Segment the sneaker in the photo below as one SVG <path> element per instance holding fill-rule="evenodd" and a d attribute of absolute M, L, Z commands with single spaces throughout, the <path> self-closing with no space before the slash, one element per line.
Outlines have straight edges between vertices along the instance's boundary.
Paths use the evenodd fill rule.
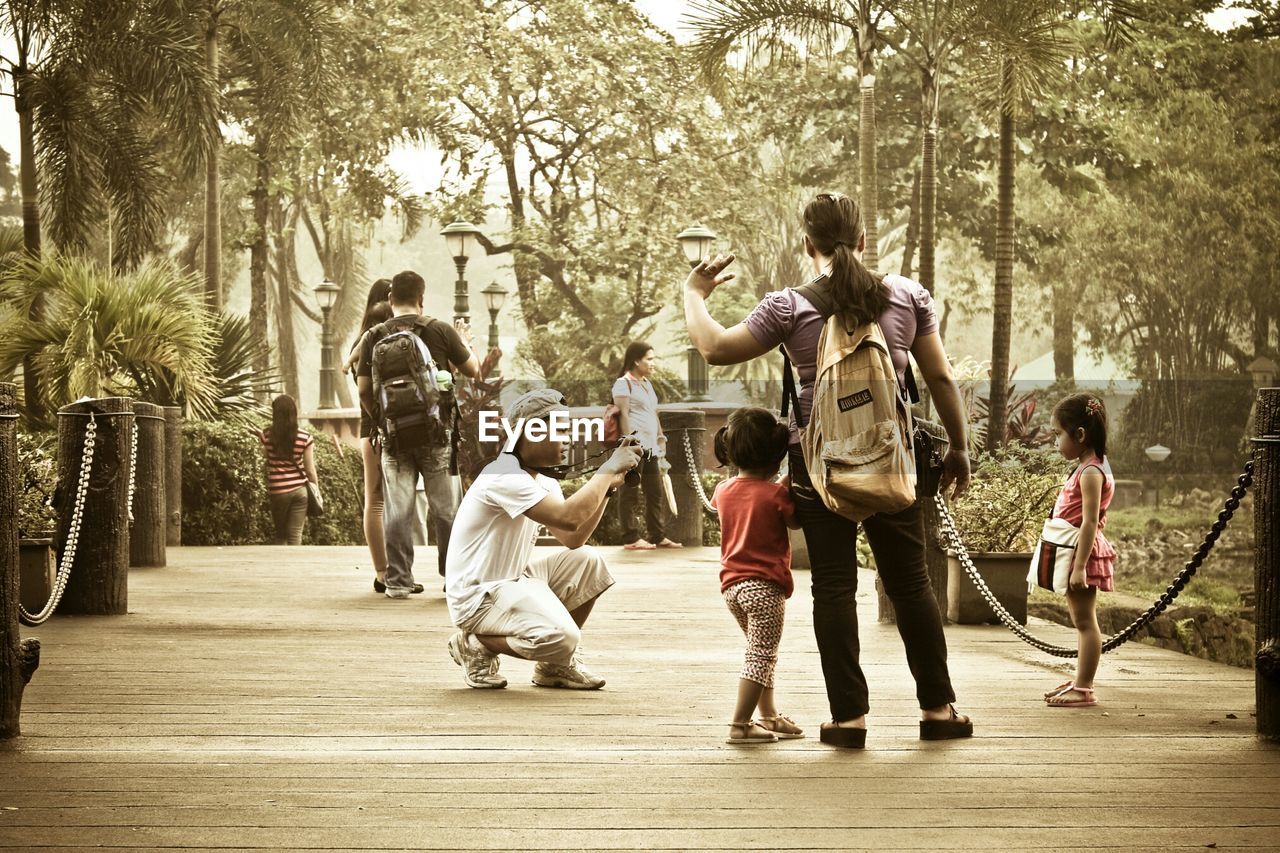
<path fill-rule="evenodd" d="M 384 594 L 386 598 L 393 599 L 407 599 L 413 591 L 409 588 L 389 587 L 385 589 Z"/>
<path fill-rule="evenodd" d="M 374 593 L 384 593 L 388 590 L 384 582 L 379 580 L 375 577 L 373 584 Z M 415 584 L 411 590 L 411 594 L 418 594 L 423 593 L 425 588 L 422 584 Z"/>
<path fill-rule="evenodd" d="M 591 672 L 576 656 L 568 666 L 540 662 L 536 664 L 532 679 L 533 684 L 544 687 L 589 690 L 599 689 L 605 685 L 605 680 Z"/>
<path fill-rule="evenodd" d="M 507 684 L 506 679 L 498 674 L 499 657 L 486 649 L 475 639 L 474 635 L 458 631 L 448 641 L 449 652 L 454 662 L 463 668 L 465 682 L 468 686 L 478 689 L 495 689 L 504 688 Z"/>

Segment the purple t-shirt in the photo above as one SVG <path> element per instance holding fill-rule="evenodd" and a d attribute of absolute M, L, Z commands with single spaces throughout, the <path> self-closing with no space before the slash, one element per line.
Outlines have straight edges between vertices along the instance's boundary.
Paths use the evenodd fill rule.
<path fill-rule="evenodd" d="M 743 323 L 762 346 L 773 348 L 783 344 L 800 377 L 799 399 L 800 423 L 807 423 L 812 402 L 812 389 L 816 371 L 817 346 L 825 320 L 814 306 L 794 289 L 788 289 L 767 293 Z M 917 282 L 902 276 L 890 274 L 884 279 L 890 290 L 890 303 L 878 319 L 900 381 L 905 379 L 909 351 L 917 337 L 938 332 L 932 295 Z M 792 419 L 792 442 L 799 441 L 794 413 Z"/>

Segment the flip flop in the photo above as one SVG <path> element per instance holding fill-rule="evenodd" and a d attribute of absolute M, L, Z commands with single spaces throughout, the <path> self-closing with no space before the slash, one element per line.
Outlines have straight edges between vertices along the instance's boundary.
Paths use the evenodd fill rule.
<path fill-rule="evenodd" d="M 1048 699 L 1074 687 L 1074 681 L 1069 680 L 1044 693 L 1044 699 L 1048 700 Z"/>
<path fill-rule="evenodd" d="M 681 543 L 670 540 L 666 540 L 656 545 L 657 548 L 674 549 L 681 549 L 685 546 Z"/>
<path fill-rule="evenodd" d="M 867 731 L 866 727 L 841 727 L 833 721 L 820 725 L 820 742 L 834 746 L 851 749 L 864 749 Z"/>
<path fill-rule="evenodd" d="M 1079 708 L 1096 706 L 1098 704 L 1093 688 L 1088 688 L 1073 687 L 1046 699 L 1046 704 L 1051 707 Z M 1065 695 L 1073 691 L 1083 695 L 1081 699 L 1064 699 Z"/>
<path fill-rule="evenodd" d="M 645 542 L 634 542 L 623 545 L 624 550 L 654 550 L 657 546 L 651 543 Z"/>

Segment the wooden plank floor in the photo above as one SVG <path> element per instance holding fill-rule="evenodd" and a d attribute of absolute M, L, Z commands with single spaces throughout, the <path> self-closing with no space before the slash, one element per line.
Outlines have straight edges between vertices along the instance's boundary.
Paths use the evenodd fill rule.
<path fill-rule="evenodd" d="M 547 690 L 529 684 L 531 664 L 505 659 L 506 691 L 470 691 L 444 648 L 450 629 L 429 549 L 418 549 L 427 594 L 396 602 L 373 594 L 362 548 L 171 549 L 169 568 L 133 571 L 128 617 L 58 617 L 33 632 L 45 642 L 42 665 L 26 694 L 22 739 L 0 747 L 0 849 L 426 850 L 675 849 L 765 850 L 822 849 L 1280 849 L 1280 750 L 1255 740 L 1252 673 L 1132 643 L 1104 659 L 1096 710 L 1047 709 L 1038 696 L 1068 672 L 1067 664 L 1033 652 L 999 627 L 947 628 L 960 707 L 975 716 L 978 737 L 966 742 L 919 742 L 913 688 L 895 628 L 875 624 L 871 575 L 864 573 L 860 597 L 864 659 L 874 703 L 866 752 L 833 751 L 817 741 L 817 724 L 829 716 L 812 634 L 807 578 L 800 572 L 779 664 L 778 701 L 812 736 L 756 749 L 724 745 L 742 641 L 718 594 L 714 549 L 655 554 L 606 549 L 619 583 L 601 601 L 586 631 L 585 657 L 609 684 L 595 694 Z M 1063 643 L 1072 631 L 1039 623 L 1036 630 Z"/>

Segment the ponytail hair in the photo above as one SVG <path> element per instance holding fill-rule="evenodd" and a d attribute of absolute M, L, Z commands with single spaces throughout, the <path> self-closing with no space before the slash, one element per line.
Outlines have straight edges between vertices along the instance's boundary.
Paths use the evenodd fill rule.
<path fill-rule="evenodd" d="M 820 193 L 807 204 L 803 213 L 805 232 L 816 251 L 833 259 L 829 276 L 830 290 L 836 314 L 840 315 L 846 326 L 851 328 L 875 321 L 889 305 L 890 291 L 882 276 L 868 271 L 854 253 L 865 236 L 865 228 L 860 209 L 854 199 L 839 193 Z"/>
<path fill-rule="evenodd" d="M 775 475 L 788 451 L 790 436 L 789 425 L 778 420 L 773 412 L 761 408 L 748 407 L 735 410 L 729 415 L 726 425 L 716 433 L 713 451 L 721 465 L 731 464 L 740 469 L 756 474 Z"/>
<path fill-rule="evenodd" d="M 1105 459 L 1107 451 L 1107 414 L 1101 399 L 1086 393 L 1077 393 L 1062 399 L 1053 409 L 1053 416 L 1062 428 L 1072 434 L 1079 429 L 1083 429 L 1085 434 L 1084 444 L 1095 453 L 1099 459 Z"/>

